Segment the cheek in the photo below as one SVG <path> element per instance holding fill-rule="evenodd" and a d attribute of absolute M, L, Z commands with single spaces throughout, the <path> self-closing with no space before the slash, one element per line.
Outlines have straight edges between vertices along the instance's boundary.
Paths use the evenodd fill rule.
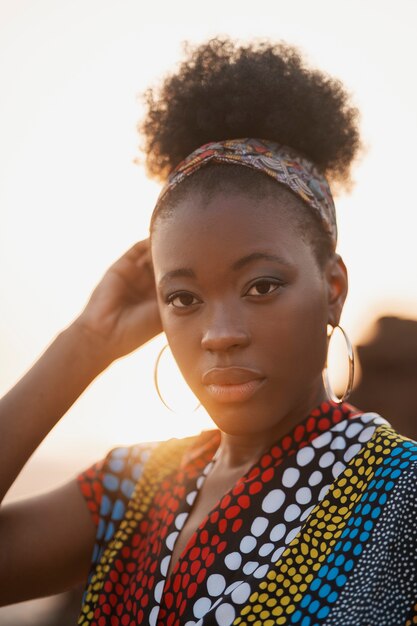
<path fill-rule="evenodd" d="M 327 344 L 327 309 L 325 297 L 321 290 L 305 289 L 285 301 L 277 300 L 276 306 L 245 308 L 242 317 L 250 330 L 251 342 L 245 349 L 247 363 L 266 370 L 270 377 L 278 382 L 285 380 L 285 384 L 298 386 L 320 375 L 325 363 Z M 207 320 L 202 316 L 177 316 L 163 303 L 160 308 L 162 322 L 172 353 L 186 381 L 195 392 L 201 382 L 201 370 L 204 351 L 201 346 L 201 339 Z"/>
<path fill-rule="evenodd" d="M 325 362 L 327 346 L 327 309 L 325 299 L 316 292 L 312 292 L 297 301 L 288 305 L 285 309 L 277 307 L 275 313 L 270 316 L 265 316 L 263 323 L 258 325 L 256 334 L 272 362 L 276 364 L 277 372 L 285 373 L 297 379 L 305 373 L 315 374 L 321 372 Z"/>
<path fill-rule="evenodd" d="M 166 306 L 162 306 L 160 310 L 162 325 L 164 331 L 173 356 L 181 372 L 188 382 L 192 373 L 195 369 L 196 362 L 196 349 L 198 352 L 199 342 L 192 324 L 190 320 L 187 321 L 187 316 L 176 317 L 168 310 Z"/>

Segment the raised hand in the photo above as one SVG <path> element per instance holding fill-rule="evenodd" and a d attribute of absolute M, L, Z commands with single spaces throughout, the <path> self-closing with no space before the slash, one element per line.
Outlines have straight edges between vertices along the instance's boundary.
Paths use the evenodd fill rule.
<path fill-rule="evenodd" d="M 136 244 L 109 268 L 92 294 L 83 312 L 67 328 L 60 332 L 37 361 L 20 380 L 0 401 L 0 503 L 28 459 L 39 444 L 94 379 L 115 360 L 140 346 L 162 330 L 157 303 L 148 240 Z M 15 602 L 38 596 L 47 595 L 72 586 L 86 577 L 95 536 L 95 528 L 75 480 L 54 492 L 14 505 L 2 506 L 0 512 L 0 604 Z M 58 574 L 51 577 L 51 570 Z"/>
<path fill-rule="evenodd" d="M 138 242 L 133 246 L 109 268 L 93 292 L 85 308 L 74 323 L 90 333 L 100 341 L 110 360 L 114 360 L 134 350 L 162 331 L 161 323 L 157 303 L 149 243 L 149 239 Z"/>

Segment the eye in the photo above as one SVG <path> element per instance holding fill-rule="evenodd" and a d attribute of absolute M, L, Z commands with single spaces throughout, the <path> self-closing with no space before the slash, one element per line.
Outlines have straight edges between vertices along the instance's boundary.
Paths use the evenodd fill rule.
<path fill-rule="evenodd" d="M 245 294 L 246 295 L 259 297 L 268 295 L 272 293 L 282 286 L 282 283 L 276 280 L 268 279 L 260 279 L 253 283 Z"/>
<path fill-rule="evenodd" d="M 171 295 L 167 297 L 167 303 L 171 305 L 176 308 L 183 309 L 188 308 L 195 305 L 200 303 L 200 300 L 195 297 L 192 293 L 188 292 L 178 292 Z"/>

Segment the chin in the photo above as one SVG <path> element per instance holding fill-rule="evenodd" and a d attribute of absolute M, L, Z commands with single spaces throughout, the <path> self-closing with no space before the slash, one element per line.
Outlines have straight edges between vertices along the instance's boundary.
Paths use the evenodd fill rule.
<path fill-rule="evenodd" d="M 227 434 L 236 436 L 260 434 L 275 428 L 279 423 L 283 412 L 278 409 L 271 415 L 271 404 L 268 408 L 259 406 L 259 403 L 246 403 L 243 405 L 231 404 L 213 407 L 212 403 L 207 403 L 205 407 L 213 421 L 220 430 Z"/>

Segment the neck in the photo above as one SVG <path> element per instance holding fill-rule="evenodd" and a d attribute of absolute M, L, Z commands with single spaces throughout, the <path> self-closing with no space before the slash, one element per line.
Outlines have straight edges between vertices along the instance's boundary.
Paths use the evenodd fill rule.
<path fill-rule="evenodd" d="M 314 399 L 310 399 L 301 403 L 287 414 L 269 429 L 258 432 L 247 433 L 238 435 L 222 432 L 220 445 L 216 456 L 217 460 L 216 465 L 226 471 L 246 467 L 254 463 L 259 459 L 261 455 L 269 449 L 274 441 L 278 441 L 286 434 L 292 431 L 298 423 L 309 415 L 318 406 L 327 399 L 323 388 Z"/>

